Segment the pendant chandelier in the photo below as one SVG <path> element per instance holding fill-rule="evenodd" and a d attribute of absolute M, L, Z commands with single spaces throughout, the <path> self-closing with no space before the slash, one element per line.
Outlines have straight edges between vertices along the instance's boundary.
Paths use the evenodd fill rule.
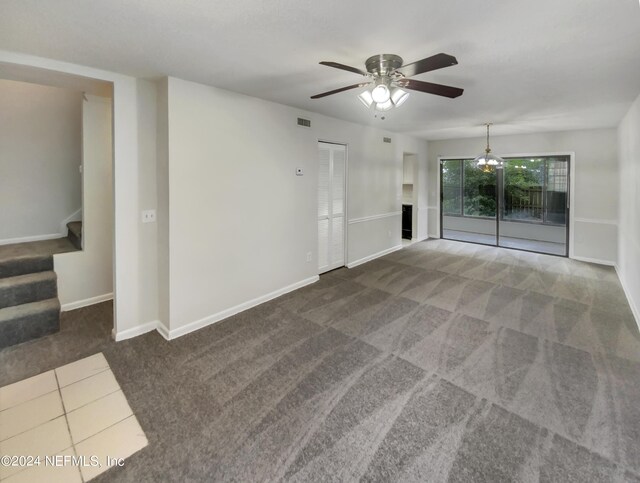
<path fill-rule="evenodd" d="M 489 142 L 489 130 L 492 123 L 486 123 L 487 135 L 487 145 L 484 153 L 474 159 L 474 161 L 478 167 L 482 169 L 485 172 L 490 172 L 493 168 L 498 169 L 502 169 L 504 165 L 504 161 L 501 157 L 491 154 L 491 150 Z"/>

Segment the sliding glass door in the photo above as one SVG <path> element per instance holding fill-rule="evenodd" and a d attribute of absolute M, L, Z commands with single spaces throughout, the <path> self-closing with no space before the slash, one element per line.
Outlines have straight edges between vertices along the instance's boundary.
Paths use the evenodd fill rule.
<path fill-rule="evenodd" d="M 568 212 L 569 156 L 536 157 L 506 158 L 504 168 L 500 170 L 477 167 L 472 159 L 445 159 L 441 161 L 441 238 L 492 245 L 564 256 L 568 256 Z"/>
<path fill-rule="evenodd" d="M 441 223 L 441 238 L 493 245 L 497 245 L 497 178 L 495 170 L 489 171 L 484 171 L 476 167 L 472 160 L 442 160 L 441 165 L 441 184 L 442 188 L 441 199 L 442 212 Z"/>

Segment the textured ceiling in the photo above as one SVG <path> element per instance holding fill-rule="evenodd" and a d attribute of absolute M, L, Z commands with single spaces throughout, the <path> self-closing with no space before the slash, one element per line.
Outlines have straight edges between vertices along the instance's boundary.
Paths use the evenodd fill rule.
<path fill-rule="evenodd" d="M 616 126 L 640 90 L 640 8 L 637 0 L 486 0 L 478 3 L 467 0 L 407 0 L 402 2 L 325 0 L 311 3 L 297 0 L 244 0 L 222 1 L 200 0 L 54 0 L 1 0 L 0 48 L 148 78 L 168 75 L 212 85 L 339 118 L 436 139 L 483 135 L 482 123 L 488 120 L 495 122 L 494 134 L 502 134 Z M 356 100 L 356 90 L 317 100 L 309 100 L 310 95 L 358 82 L 361 77 L 317 64 L 322 60 L 331 60 L 362 68 L 367 57 L 380 53 L 396 53 L 409 62 L 440 52 L 456 55 L 460 65 L 416 76 L 416 79 L 464 87 L 464 96 L 452 100 L 415 92 L 401 108 L 386 113 L 386 120 L 377 119 Z"/>

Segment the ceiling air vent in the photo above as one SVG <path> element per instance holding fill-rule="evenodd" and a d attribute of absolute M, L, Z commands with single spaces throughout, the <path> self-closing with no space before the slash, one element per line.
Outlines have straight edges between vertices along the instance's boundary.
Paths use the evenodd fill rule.
<path fill-rule="evenodd" d="M 391 138 L 389 137 L 383 137 L 383 142 L 386 143 L 391 143 Z"/>
<path fill-rule="evenodd" d="M 297 124 L 300 126 L 307 127 L 311 127 L 311 121 L 307 119 L 299 118 L 297 120 Z"/>

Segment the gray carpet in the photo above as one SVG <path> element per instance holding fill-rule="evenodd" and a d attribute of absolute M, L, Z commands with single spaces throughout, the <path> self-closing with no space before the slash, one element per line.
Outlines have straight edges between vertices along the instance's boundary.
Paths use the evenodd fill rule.
<path fill-rule="evenodd" d="M 154 333 L 116 344 L 109 340 L 111 308 L 109 303 L 63 314 L 61 333 L 0 351 L 0 386 L 103 350 L 149 440 L 149 446 L 127 460 L 124 467 L 111 469 L 94 481 L 614 481 L 640 482 L 640 336 L 613 269 L 549 256 L 436 240 L 417 244 L 351 270 L 343 269 L 322 276 L 319 282 L 169 343 Z"/>
<path fill-rule="evenodd" d="M 5 245 L 0 245 L 0 261 L 10 259 L 28 256 L 49 256 L 54 254 L 70 252 L 78 250 L 67 237 L 63 237 L 55 239 L 27 242 Z"/>

